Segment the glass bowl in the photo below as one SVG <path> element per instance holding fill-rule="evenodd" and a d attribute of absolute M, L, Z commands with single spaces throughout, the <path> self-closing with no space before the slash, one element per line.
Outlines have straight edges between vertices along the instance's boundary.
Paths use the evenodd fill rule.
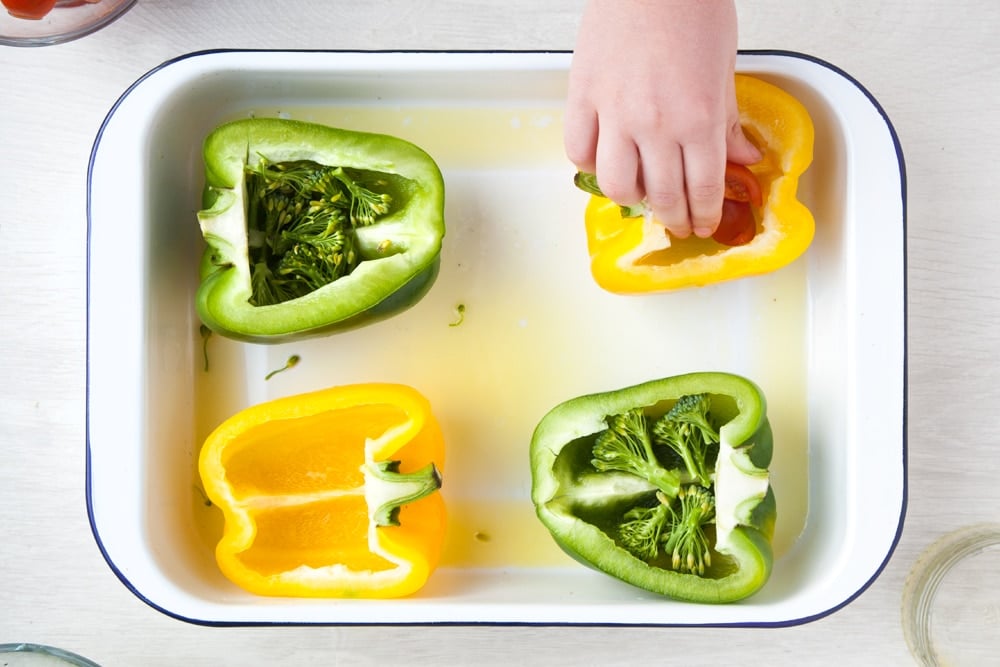
<path fill-rule="evenodd" d="M 82 37 L 98 30 L 115 20 L 135 4 L 136 0 L 57 0 L 53 9 L 40 19 L 19 18 L 13 15 L 5 8 L 0 8 L 0 45 L 32 47 L 51 45 L 66 42 Z M 9 3 L 14 6 L 14 0 Z"/>
<path fill-rule="evenodd" d="M 95 663 L 83 657 L 65 650 L 45 645 L 29 643 L 11 643 L 7 644 L 0 644 L 0 665 L 15 667 L 19 666 L 54 667 L 101 667 Z"/>
<path fill-rule="evenodd" d="M 954 666 L 995 664 L 1000 652 L 1000 523 L 989 523 L 970 526 L 945 535 L 932 545 L 918 558 L 905 584 L 902 603 L 902 620 L 904 635 L 911 651 L 918 664 L 931 666 L 946 665 Z"/>

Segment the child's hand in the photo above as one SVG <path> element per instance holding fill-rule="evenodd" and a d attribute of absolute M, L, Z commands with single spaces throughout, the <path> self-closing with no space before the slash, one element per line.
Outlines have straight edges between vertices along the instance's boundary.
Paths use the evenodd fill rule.
<path fill-rule="evenodd" d="M 733 0 L 592 0 L 585 11 L 570 74 L 565 127 L 566 154 L 579 170 L 596 174 L 602 192 L 620 205 L 633 205 L 645 200 L 657 218 L 675 237 L 684 238 L 693 232 L 699 237 L 710 237 L 720 221 L 726 160 L 748 165 L 760 159 L 759 151 L 746 139 L 739 124 L 733 83 L 738 27 Z"/>

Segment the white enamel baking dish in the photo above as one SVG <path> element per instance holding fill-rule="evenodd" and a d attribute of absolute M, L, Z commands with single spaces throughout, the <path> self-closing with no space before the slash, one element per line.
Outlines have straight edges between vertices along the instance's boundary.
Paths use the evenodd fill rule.
<path fill-rule="evenodd" d="M 803 258 L 768 276 L 664 295 L 626 298 L 603 293 L 590 278 L 581 216 L 586 197 L 571 186 L 572 168 L 562 155 L 561 128 L 569 53 L 407 53 L 215 51 L 190 54 L 157 67 L 130 87 L 111 109 L 94 144 L 89 174 L 87 502 L 95 539 L 115 574 L 142 600 L 171 616 L 201 624 L 403 624 L 436 623 L 783 626 L 806 622 L 836 611 L 864 591 L 887 563 L 902 529 L 906 498 L 905 391 L 905 186 L 902 154 L 890 122 L 872 96 L 845 72 L 807 56 L 777 52 L 741 53 L 738 70 L 777 82 L 807 105 L 816 126 L 816 156 L 800 190 L 817 221 L 816 240 Z M 202 186 L 200 143 L 211 129 L 225 120 L 253 115 L 290 117 L 404 136 L 437 159 L 447 182 L 447 233 L 438 282 L 418 306 L 373 327 L 301 343 L 265 346 L 202 338 L 192 304 L 202 243 L 195 216 Z M 557 548 L 532 512 L 527 451 L 533 427 L 551 407 L 567 398 L 694 370 L 725 370 L 752 377 L 766 392 L 776 442 L 772 478 L 779 506 L 774 574 L 762 591 L 742 603 L 720 606 L 679 603 L 641 592 L 576 563 Z M 221 516 L 203 497 L 195 465 L 201 441 L 227 415 L 266 399 L 338 384 L 378 380 L 408 383 L 429 397 L 443 426 L 449 454 L 443 491 L 451 513 L 444 560 L 423 590 L 408 599 L 385 601 L 264 598 L 247 594 L 220 575 L 212 556 Z M 301 356 L 299 366 L 265 381 L 293 353 Z M 459 303 L 467 307 L 462 325 L 451 326 Z"/>

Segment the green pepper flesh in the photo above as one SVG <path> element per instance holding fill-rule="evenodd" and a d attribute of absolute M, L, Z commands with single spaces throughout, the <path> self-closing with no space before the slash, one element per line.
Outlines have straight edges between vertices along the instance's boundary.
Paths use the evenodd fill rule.
<path fill-rule="evenodd" d="M 679 600 L 707 603 L 726 603 L 744 599 L 759 590 L 771 575 L 773 556 L 771 545 L 777 509 L 768 474 L 773 445 L 764 396 L 758 387 L 745 378 L 725 373 L 693 373 L 649 382 L 619 390 L 574 398 L 554 408 L 537 424 L 531 444 L 532 498 L 538 516 L 558 545 L 577 560 L 635 586 Z M 713 399 L 713 413 L 721 421 L 719 450 L 712 479 L 716 502 L 714 523 L 706 530 L 711 546 L 711 562 L 702 575 L 673 569 L 663 553 L 653 558 L 638 558 L 614 537 L 626 513 L 658 491 L 646 479 L 623 472 L 600 472 L 590 463 L 591 447 L 597 435 L 607 429 L 609 418 L 639 407 L 653 416 L 666 412 L 678 398 L 707 392 Z"/>
<path fill-rule="evenodd" d="M 401 139 L 384 135 L 358 132 L 291 120 L 270 118 L 238 120 L 219 127 L 207 137 L 203 149 L 206 182 L 199 222 L 207 245 L 200 266 L 201 283 L 196 296 L 197 313 L 208 327 L 228 337 L 257 342 L 279 342 L 358 327 L 389 317 L 415 304 L 431 287 L 438 273 L 444 226 L 444 183 L 436 163 L 423 150 Z M 390 179 L 398 205 L 373 224 L 355 229 L 355 243 L 361 261 L 351 272 L 311 292 L 280 303 L 259 306 L 251 303 L 252 292 L 245 177 L 246 166 L 262 156 L 273 164 L 304 162 L 384 174 Z"/>

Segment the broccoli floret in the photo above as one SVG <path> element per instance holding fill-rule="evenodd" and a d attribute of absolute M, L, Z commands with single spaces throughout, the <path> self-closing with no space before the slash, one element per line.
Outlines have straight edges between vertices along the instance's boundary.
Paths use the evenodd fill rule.
<path fill-rule="evenodd" d="M 675 570 L 701 575 L 711 566 L 710 546 L 703 527 L 714 521 L 715 500 L 713 494 L 708 490 L 694 484 L 680 487 L 676 499 L 669 498 L 659 491 L 656 495 L 657 506 L 633 508 L 624 514 L 625 522 L 620 525 L 618 534 L 621 544 L 634 555 L 646 561 L 651 561 L 662 551 L 670 556 L 670 567 Z"/>
<path fill-rule="evenodd" d="M 599 434 L 592 451 L 593 455 L 592 464 L 599 472 L 619 471 L 632 474 L 645 479 L 672 498 L 676 496 L 679 488 L 680 479 L 677 474 L 664 468 L 658 460 L 653 450 L 648 431 L 646 418 L 641 409 L 634 409 L 625 413 L 608 418 L 608 428 Z"/>
<path fill-rule="evenodd" d="M 676 570 L 704 575 L 706 568 L 711 566 L 710 548 L 703 526 L 714 521 L 715 513 L 715 496 L 707 489 L 694 485 L 682 487 L 678 496 L 680 503 L 679 519 L 672 526 L 663 543 L 664 551 L 671 555 L 671 567 Z"/>
<path fill-rule="evenodd" d="M 251 285 L 252 295 L 249 301 L 255 305 L 263 305 L 282 302 L 298 296 L 286 280 L 282 280 L 268 265 L 265 261 L 257 261 L 251 267 Z"/>
<path fill-rule="evenodd" d="M 683 395 L 671 409 L 656 422 L 652 431 L 654 442 L 659 445 L 665 445 L 675 452 L 683 461 L 688 473 L 704 487 L 710 486 L 711 480 L 709 467 L 713 462 L 710 457 L 717 450 L 712 446 L 719 443 L 719 431 L 709 422 L 710 397 L 706 394 Z"/>
<path fill-rule="evenodd" d="M 305 295 L 352 272 L 360 262 L 355 246 L 355 228 L 375 223 L 378 218 L 390 212 L 391 195 L 374 192 L 360 183 L 357 174 L 339 167 L 329 167 L 308 161 L 272 163 L 262 156 L 256 165 L 246 167 L 248 240 L 252 295 L 249 302 L 257 306 L 276 304 Z"/>
<path fill-rule="evenodd" d="M 267 381 L 276 375 L 295 367 L 301 360 L 301 356 L 294 354 L 287 359 L 285 364 L 281 367 L 271 371 L 265 375 L 264 380 Z"/>
<path fill-rule="evenodd" d="M 629 551 L 638 557 L 647 560 L 653 560 L 657 555 L 661 547 L 661 537 L 666 529 L 668 533 L 677 519 L 676 514 L 671 506 L 671 499 L 659 491 L 656 495 L 657 503 L 654 507 L 637 507 L 626 512 L 624 516 L 625 522 L 619 526 L 619 536 L 622 543 Z"/>
<path fill-rule="evenodd" d="M 279 261 L 276 273 L 285 278 L 296 288 L 296 297 L 301 296 L 320 288 L 349 273 L 356 264 L 356 252 L 352 249 L 345 249 L 344 245 L 327 245 L 307 243 L 296 243 Z"/>
<path fill-rule="evenodd" d="M 597 435 L 592 451 L 592 464 L 598 472 L 623 472 L 643 478 L 657 488 L 654 505 L 634 507 L 625 512 L 617 533 L 617 542 L 634 555 L 649 562 L 662 553 L 668 555 L 671 569 L 702 576 L 711 564 L 710 547 L 704 527 L 715 519 L 715 500 L 709 471 L 720 435 L 709 419 L 710 400 L 707 394 L 685 395 L 651 427 L 642 409 L 638 408 L 607 418 L 607 428 Z M 655 446 L 666 446 L 675 454 L 676 468 L 668 468 L 656 454 Z"/>
<path fill-rule="evenodd" d="M 363 226 L 373 224 L 377 218 L 388 213 L 391 200 L 390 195 L 376 193 L 366 188 L 342 168 L 338 168 L 329 173 L 341 182 L 350 194 L 351 203 L 350 210 L 351 223 L 356 226 Z"/>

